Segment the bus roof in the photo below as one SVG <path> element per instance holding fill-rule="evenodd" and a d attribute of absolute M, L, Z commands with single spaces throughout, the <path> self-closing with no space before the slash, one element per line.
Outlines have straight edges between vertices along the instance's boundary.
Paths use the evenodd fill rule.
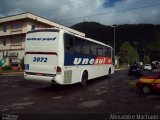
<path fill-rule="evenodd" d="M 104 46 L 112 48 L 111 46 L 104 44 L 106 43 L 100 42 L 91 38 L 89 38 L 82 36 L 78 34 L 72 33 L 74 32 L 67 31 L 67 30 L 55 27 L 53 28 L 40 28 L 33 30 L 32 30 L 26 33 L 30 33 L 39 32 L 45 31 L 48 32 L 46 31 L 50 32 L 54 32 L 57 31 L 55 32 L 64 31 L 66 33 L 79 37 L 87 40 L 98 44 L 104 45 Z"/>

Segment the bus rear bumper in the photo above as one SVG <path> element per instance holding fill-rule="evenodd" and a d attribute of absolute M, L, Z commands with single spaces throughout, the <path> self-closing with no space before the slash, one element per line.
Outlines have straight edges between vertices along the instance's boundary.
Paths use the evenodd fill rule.
<path fill-rule="evenodd" d="M 28 75 L 24 74 L 24 78 L 27 80 L 38 82 L 51 83 L 51 84 L 55 83 L 58 84 L 62 84 L 57 82 L 58 81 L 57 77 L 50 77 L 42 76 L 32 75 Z"/>

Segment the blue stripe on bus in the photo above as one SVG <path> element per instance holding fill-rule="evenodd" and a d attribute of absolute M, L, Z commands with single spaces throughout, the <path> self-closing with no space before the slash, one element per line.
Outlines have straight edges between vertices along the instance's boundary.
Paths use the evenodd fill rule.
<path fill-rule="evenodd" d="M 95 61 L 96 57 L 97 56 L 89 55 L 84 55 L 77 53 L 73 53 L 66 51 L 65 50 L 65 55 L 64 66 L 77 65 L 84 65 L 82 62 L 82 59 L 87 59 L 91 60 L 94 59 Z M 91 63 L 87 62 L 86 61 L 85 65 L 91 65 L 89 64 Z M 80 58 L 78 61 L 77 59 L 77 63 L 76 60 L 75 62 L 76 58 Z M 81 59 L 81 62 L 79 62 L 80 60 Z M 77 64 L 74 63 L 76 62 Z"/>
<path fill-rule="evenodd" d="M 64 66 L 79 65 L 86 65 L 101 64 L 112 64 L 112 59 L 110 57 L 104 56 L 100 56 L 88 55 L 84 55 L 76 53 L 72 53 L 67 51 L 65 51 L 65 57 Z"/>

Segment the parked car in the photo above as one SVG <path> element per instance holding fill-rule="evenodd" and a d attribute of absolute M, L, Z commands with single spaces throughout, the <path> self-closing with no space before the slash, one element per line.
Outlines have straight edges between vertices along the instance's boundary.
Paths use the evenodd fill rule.
<path fill-rule="evenodd" d="M 143 76 L 143 71 L 141 67 L 142 66 L 136 65 L 131 65 L 129 69 L 128 70 L 128 75 L 129 75 L 140 76 L 138 77 Z"/>
<path fill-rule="evenodd" d="M 146 94 L 148 94 L 155 91 L 160 92 L 160 73 L 157 74 L 149 76 L 143 77 L 137 80 L 136 85 L 139 90 Z"/>
<path fill-rule="evenodd" d="M 145 64 L 143 69 L 146 70 L 147 70 L 151 71 L 152 69 L 152 68 L 151 64 Z"/>
<path fill-rule="evenodd" d="M 152 64 L 152 69 L 156 69 L 160 68 L 160 62 L 158 61 L 152 61 L 152 62 L 151 66 Z"/>
<path fill-rule="evenodd" d="M 151 64 L 152 68 L 152 69 L 156 69 L 156 65 L 155 64 Z"/>

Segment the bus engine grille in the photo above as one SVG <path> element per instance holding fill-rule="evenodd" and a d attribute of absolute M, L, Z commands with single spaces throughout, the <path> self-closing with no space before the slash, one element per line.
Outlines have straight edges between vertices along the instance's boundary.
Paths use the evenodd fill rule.
<path fill-rule="evenodd" d="M 64 83 L 66 84 L 71 83 L 72 75 L 72 70 L 67 70 L 65 71 L 64 72 Z"/>

